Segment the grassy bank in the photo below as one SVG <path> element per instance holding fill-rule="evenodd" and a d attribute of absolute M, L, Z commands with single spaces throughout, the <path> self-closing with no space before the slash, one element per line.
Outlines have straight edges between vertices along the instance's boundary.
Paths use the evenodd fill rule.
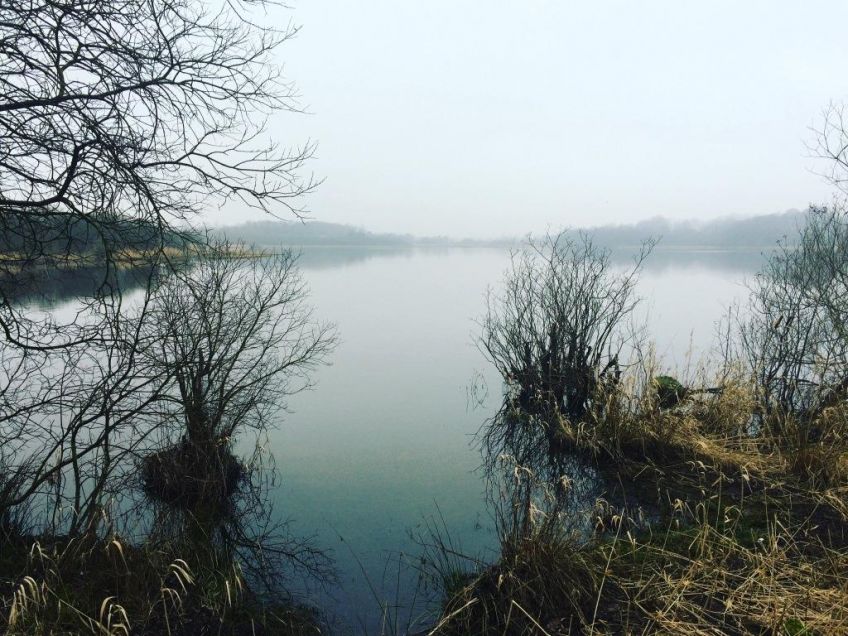
<path fill-rule="evenodd" d="M 563 417 L 535 418 L 515 412 L 502 415 L 520 419 L 516 426 L 551 426 L 558 453 L 575 458 L 600 476 L 602 496 L 577 511 L 574 499 L 551 491 L 537 471 L 525 468 L 515 471 L 508 498 L 501 502 L 501 559 L 447 592 L 443 613 L 432 634 L 564 634 L 568 633 L 773 634 L 848 634 L 848 405 L 843 403 L 825 410 L 803 428 L 790 416 L 755 419 L 754 386 L 737 379 L 716 395 L 695 395 L 670 408 L 660 408 L 655 391 L 616 389 L 588 421 L 576 426 Z"/>

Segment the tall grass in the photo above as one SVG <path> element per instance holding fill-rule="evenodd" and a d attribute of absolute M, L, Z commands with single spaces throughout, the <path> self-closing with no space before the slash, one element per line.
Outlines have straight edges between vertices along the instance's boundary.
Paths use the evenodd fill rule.
<path fill-rule="evenodd" d="M 742 374 L 723 372 L 719 390 L 690 390 L 678 405 L 664 409 L 651 385 L 654 369 L 643 369 L 596 398 L 588 418 L 576 423 L 552 412 L 546 424 L 556 429 L 558 454 L 580 458 L 583 463 L 557 465 L 568 471 L 553 482 L 550 461 L 541 467 L 516 465 L 507 474 L 497 517 L 502 554 L 496 563 L 481 568 L 458 589 L 446 589 L 444 609 L 431 634 L 700 634 L 848 634 L 848 405 L 841 403 L 822 411 L 804 431 L 790 414 L 768 422 L 757 408 L 757 387 Z M 571 497 L 566 486 L 580 481 L 580 471 L 593 468 L 601 483 L 603 499 Z M 508 407 L 500 416 L 514 418 L 508 426 L 533 426 L 538 422 Z"/>
<path fill-rule="evenodd" d="M 2 611 L 0 629 L 9 635 L 85 634 L 108 636 L 139 634 L 187 635 L 192 634 L 320 634 L 320 621 L 313 611 L 294 605 L 284 598 L 271 603 L 254 595 L 236 562 L 195 552 L 186 553 L 185 558 L 174 557 L 174 545 L 134 545 L 114 536 L 108 539 L 87 536 L 75 540 L 54 542 L 49 547 L 35 540 L 16 569 L 6 566 L 2 575 Z M 5 542 L 3 550 L 20 550 L 29 538 L 18 536 L 17 547 Z"/>

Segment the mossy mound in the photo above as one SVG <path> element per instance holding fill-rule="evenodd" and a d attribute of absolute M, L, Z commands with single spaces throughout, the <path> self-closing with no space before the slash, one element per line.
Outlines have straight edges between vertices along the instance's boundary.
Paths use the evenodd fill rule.
<path fill-rule="evenodd" d="M 183 509 L 195 511 L 201 508 L 206 509 L 223 510 L 227 508 L 233 495 L 237 492 L 246 475 L 245 467 L 231 452 L 227 445 L 213 441 L 200 444 L 185 439 L 174 445 L 149 455 L 142 460 L 140 469 L 144 491 L 151 499 Z"/>

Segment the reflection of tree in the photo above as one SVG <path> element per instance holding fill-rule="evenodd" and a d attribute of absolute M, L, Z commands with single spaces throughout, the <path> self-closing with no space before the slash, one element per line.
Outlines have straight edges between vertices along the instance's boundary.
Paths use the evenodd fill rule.
<path fill-rule="evenodd" d="M 596 247 L 588 236 L 561 234 L 530 242 L 527 250 L 514 254 L 499 295 L 490 292 L 479 341 L 480 347 L 502 376 L 507 390 L 501 412 L 484 429 L 482 440 L 490 464 L 503 453 L 513 456 L 520 465 L 539 471 L 549 459 L 558 455 L 558 418 L 563 417 L 575 424 L 581 423 L 592 408 L 598 407 L 597 398 L 607 384 L 617 384 L 621 371 L 620 354 L 630 335 L 627 323 L 637 303 L 634 293 L 638 272 L 653 243 L 646 243 L 628 270 L 617 274 L 608 251 Z"/>
<path fill-rule="evenodd" d="M 227 261 L 223 252 L 192 227 L 202 209 L 232 201 L 272 213 L 301 214 L 299 197 L 315 185 L 298 173 L 312 146 L 289 150 L 262 139 L 266 117 L 276 110 L 297 110 L 292 87 L 282 80 L 273 53 L 294 33 L 255 21 L 250 12 L 267 4 L 261 0 L 224 3 L 213 9 L 198 0 L 100 0 L 96 2 L 35 3 L 0 0 L 0 355 L 0 519 L 26 519 L 28 537 L 50 543 L 94 542 L 132 530 L 132 519 L 149 519 L 139 492 L 127 486 L 138 483 L 138 458 L 179 443 L 178 423 L 191 445 L 181 476 L 223 467 L 233 455 L 231 442 L 245 429 L 260 435 L 286 395 L 308 385 L 308 372 L 328 351 L 333 339 L 328 328 L 312 323 L 293 261 L 289 255 L 258 262 Z M 78 310 L 68 318 L 28 307 L 34 285 L 49 296 L 79 295 Z M 233 497 L 261 497 L 268 482 L 255 478 L 251 461 L 236 460 L 243 477 Z M 196 268 L 181 268 L 189 257 L 200 258 Z"/>
<path fill-rule="evenodd" d="M 294 565 L 319 567 L 318 553 L 307 545 L 263 531 L 265 542 L 257 544 L 257 523 L 271 520 L 264 499 L 270 470 L 262 443 L 285 403 L 286 397 L 310 386 L 309 371 L 324 361 L 335 341 L 331 326 L 314 322 L 306 302 L 307 290 L 297 270 L 295 258 L 288 252 L 259 259 L 244 260 L 219 256 L 228 250 L 219 248 L 201 259 L 187 272 L 170 276 L 154 293 L 149 313 L 141 329 L 141 356 L 153 374 L 170 379 L 167 390 L 162 391 L 155 415 L 157 432 L 164 441 L 158 450 L 141 457 L 144 490 L 170 514 L 191 519 L 203 531 L 238 551 L 260 548 L 266 556 L 288 557 Z M 234 448 L 250 441 L 251 436 L 256 447 L 247 462 L 236 457 Z"/>

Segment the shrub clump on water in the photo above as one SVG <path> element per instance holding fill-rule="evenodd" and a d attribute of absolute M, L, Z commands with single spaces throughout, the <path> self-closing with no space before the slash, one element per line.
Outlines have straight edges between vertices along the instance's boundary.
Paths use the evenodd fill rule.
<path fill-rule="evenodd" d="M 152 499 L 181 509 L 194 510 L 212 507 L 219 510 L 227 507 L 233 495 L 237 492 L 247 473 L 244 466 L 230 451 L 228 444 L 215 441 L 203 444 L 184 439 L 174 445 L 146 456 L 141 463 L 141 477 L 145 493 Z"/>

